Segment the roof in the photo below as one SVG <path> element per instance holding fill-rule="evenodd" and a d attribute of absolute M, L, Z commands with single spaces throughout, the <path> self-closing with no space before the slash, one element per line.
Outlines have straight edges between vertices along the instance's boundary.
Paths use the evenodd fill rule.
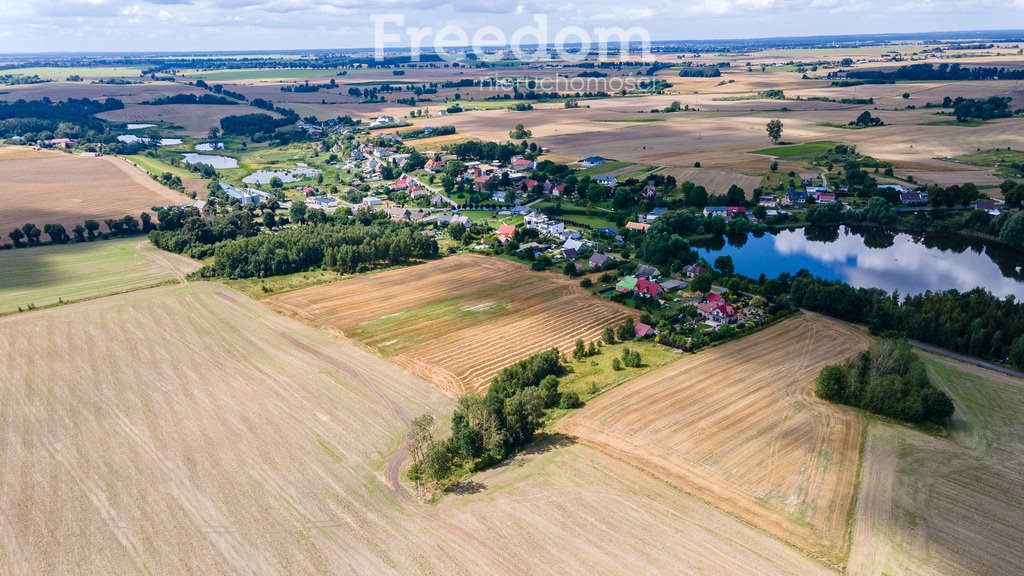
<path fill-rule="evenodd" d="M 647 324 L 643 323 L 637 323 L 634 329 L 635 335 L 640 338 L 643 338 L 657 334 L 655 328 Z"/>
<path fill-rule="evenodd" d="M 636 283 L 634 291 L 641 294 L 652 297 L 659 297 L 664 291 L 660 285 L 645 278 L 639 278 Z"/>
<path fill-rule="evenodd" d="M 616 288 L 622 290 L 628 291 L 632 291 L 636 286 L 638 279 L 632 276 L 622 277 L 616 284 Z"/>
<path fill-rule="evenodd" d="M 634 275 L 638 277 L 644 277 L 642 276 L 650 277 L 659 276 L 660 272 L 657 268 L 643 264 L 639 264 L 634 271 Z"/>
<path fill-rule="evenodd" d="M 577 240 L 569 239 L 563 244 L 563 248 L 568 249 L 579 250 L 583 246 L 583 242 Z"/>
<path fill-rule="evenodd" d="M 646 232 L 650 227 L 650 225 L 645 223 L 630 222 L 626 224 L 626 229 L 631 230 L 637 230 L 642 232 Z"/>
<path fill-rule="evenodd" d="M 613 261 L 611 257 L 601 253 L 594 253 L 589 259 L 589 263 L 599 266 L 603 266 L 606 262 Z"/>
<path fill-rule="evenodd" d="M 515 233 L 516 227 L 513 225 L 508 224 L 504 224 L 499 227 L 496 233 L 500 235 L 511 235 Z"/>
<path fill-rule="evenodd" d="M 605 158 L 598 156 L 591 156 L 580 160 L 580 163 L 589 163 L 593 164 L 598 163 L 602 163 L 607 162 Z"/>
<path fill-rule="evenodd" d="M 561 251 L 566 259 L 574 259 L 577 254 L 577 250 L 572 248 L 566 248 Z"/>
<path fill-rule="evenodd" d="M 976 202 L 975 208 L 979 210 L 993 210 L 996 206 L 994 201 L 988 200 L 980 200 Z"/>
<path fill-rule="evenodd" d="M 685 285 L 685 283 L 679 280 L 673 279 L 664 280 L 660 285 L 664 290 L 669 291 L 673 291 L 677 290 Z"/>

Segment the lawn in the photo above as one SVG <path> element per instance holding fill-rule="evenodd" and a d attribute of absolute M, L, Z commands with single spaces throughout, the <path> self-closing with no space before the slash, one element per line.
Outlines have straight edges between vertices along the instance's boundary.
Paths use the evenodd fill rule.
<path fill-rule="evenodd" d="M 826 152 L 840 143 L 830 141 L 818 141 L 798 144 L 779 146 L 757 150 L 750 153 L 772 156 L 780 158 L 812 157 Z"/>
<path fill-rule="evenodd" d="M 598 349 L 599 353 L 595 356 L 578 361 L 570 359 L 571 373 L 562 378 L 559 388 L 561 392 L 575 392 L 586 401 L 616 386 L 680 358 L 683 353 L 674 349 L 655 344 L 649 341 L 635 341 L 604 346 Z M 618 371 L 612 370 L 612 363 L 615 358 L 621 358 L 624 347 L 640 352 L 643 364 L 637 368 L 625 368 Z"/>
<path fill-rule="evenodd" d="M 591 168 L 583 169 L 576 172 L 576 177 L 589 176 L 594 176 L 609 173 L 613 171 L 629 167 L 635 164 L 631 162 L 619 161 L 609 161 L 601 165 Z"/>
<path fill-rule="evenodd" d="M 129 155 L 124 158 L 133 162 L 151 174 L 158 175 L 168 172 L 183 179 L 192 178 L 198 178 L 199 175 L 191 172 L 184 168 L 173 166 L 158 159 L 143 155 Z"/>
<path fill-rule="evenodd" d="M 198 268 L 198 264 L 184 257 L 160 251 L 143 239 L 137 237 L 80 244 L 56 246 L 46 246 L 0 251 L 0 314 L 5 314 L 32 307 L 44 307 L 139 289 L 177 281 L 182 274 Z"/>
<path fill-rule="evenodd" d="M 612 213 L 602 211 L 595 208 L 588 214 L 586 208 L 567 203 L 563 203 L 559 214 L 552 217 L 567 222 L 590 226 L 594 228 L 603 227 L 613 227 L 617 224 L 609 219 Z M 547 201 L 543 201 L 532 206 L 536 209 L 539 210 L 555 207 L 554 203 Z"/>
<path fill-rule="evenodd" d="M 1012 168 L 1011 164 L 1024 165 L 1024 151 L 1008 149 L 994 149 L 961 155 L 955 158 L 956 161 L 974 166 L 998 168 L 999 175 L 1007 178 L 1014 177 L 1020 177 L 1022 170 Z"/>

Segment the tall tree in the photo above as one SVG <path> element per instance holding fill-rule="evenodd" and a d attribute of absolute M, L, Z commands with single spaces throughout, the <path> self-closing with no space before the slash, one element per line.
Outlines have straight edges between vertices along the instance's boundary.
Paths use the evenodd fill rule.
<path fill-rule="evenodd" d="M 781 120 L 777 119 L 772 119 L 767 124 L 766 129 L 769 137 L 773 143 L 778 143 L 781 138 L 784 126 Z"/>

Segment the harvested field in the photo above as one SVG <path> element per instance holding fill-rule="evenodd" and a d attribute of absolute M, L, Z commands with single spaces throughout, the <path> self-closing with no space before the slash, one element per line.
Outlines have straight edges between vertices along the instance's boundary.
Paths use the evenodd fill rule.
<path fill-rule="evenodd" d="M 191 136 L 202 137 L 207 135 L 210 127 L 219 127 L 221 119 L 228 116 L 255 113 L 265 114 L 278 118 L 279 114 L 242 105 L 177 104 L 155 105 L 143 105 L 133 104 L 121 109 L 101 113 L 96 116 L 112 122 L 163 122 L 182 127 L 184 133 Z"/>
<path fill-rule="evenodd" d="M 934 437 L 904 426 L 876 419 L 870 420 L 864 452 L 864 465 L 849 564 L 850 573 L 857 576 L 878 576 L 884 574 L 1024 574 L 1024 446 L 1024 380 L 921 352 L 933 382 L 952 396 L 956 409 L 948 438 Z"/>
<path fill-rule="evenodd" d="M 816 316 L 802 315 L 741 339 L 685 358 L 621 386 L 591 401 L 584 409 L 561 420 L 558 429 L 641 468 L 787 542 L 831 564 L 842 564 L 846 553 L 848 517 L 854 500 L 863 418 L 853 410 L 828 404 L 813 397 L 813 382 L 821 368 L 867 347 L 868 337 L 858 330 Z"/>
<path fill-rule="evenodd" d="M 605 326 L 622 321 L 634 311 L 593 296 L 573 281 L 548 273 L 534 273 L 521 264 L 495 258 L 463 254 L 424 264 L 286 293 L 267 300 L 271 306 L 324 329 L 358 341 L 437 384 L 452 395 L 484 389 L 498 371 L 513 362 L 554 346 L 567 353 L 577 339 L 596 340 Z"/>
<path fill-rule="evenodd" d="M 200 267 L 199 263 L 186 257 L 157 249 L 144 238 L 125 238 L 80 244 L 47 246 L 0 251 L 0 315 L 31 306 L 40 307 L 83 300 L 173 282 Z"/>
<path fill-rule="evenodd" d="M 204 89 L 179 83 L 163 82 L 146 82 L 142 84 L 125 84 L 121 85 L 55 82 L 48 83 L 10 86 L 4 86 L 3 91 L 8 93 L 0 96 L 0 100 L 14 100 L 18 99 L 35 100 L 46 98 L 56 101 L 65 100 L 70 97 L 95 99 L 116 98 L 123 101 L 127 105 L 166 96 L 181 94 L 206 94 Z"/>
<path fill-rule="evenodd" d="M 119 218 L 129 214 L 137 218 L 142 211 L 149 211 L 155 205 L 179 204 L 189 199 L 155 182 L 144 172 L 115 157 L 83 157 L 57 152 L 34 150 L 21 147 L 0 148 L 0 199 L 5 207 L 0 213 L 0 231 L 5 242 L 8 231 L 30 222 L 41 228 L 46 224 L 63 224 L 68 231 L 88 218 L 102 222 L 106 218 Z"/>
<path fill-rule="evenodd" d="M 217 285 L 191 282 L 0 319 L 0 362 L 11 369 L 0 371 L 0 466 L 0 573 L 151 574 L 214 573 L 305 574 L 620 574 L 627 573 L 811 575 L 831 574 L 795 550 L 633 467 L 586 446 L 544 442 L 511 464 L 479 474 L 463 493 L 449 495 L 436 505 L 419 504 L 399 479 L 405 454 L 399 444 L 409 417 L 428 410 L 440 414 L 451 409 L 450 401 L 424 381 L 345 342 L 267 310 L 254 301 Z"/>

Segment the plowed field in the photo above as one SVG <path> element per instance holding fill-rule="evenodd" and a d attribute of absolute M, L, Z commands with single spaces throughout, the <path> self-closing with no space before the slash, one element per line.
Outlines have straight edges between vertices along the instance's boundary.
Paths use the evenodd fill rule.
<path fill-rule="evenodd" d="M 804 314 L 737 341 L 690 356 L 604 394 L 559 423 L 560 430 L 650 472 L 825 561 L 841 565 L 846 550 L 848 519 L 853 501 L 863 425 L 862 417 L 852 410 L 828 404 L 813 397 L 813 382 L 821 368 L 867 347 L 868 336 L 850 327 Z"/>
<path fill-rule="evenodd" d="M 452 395 L 483 389 L 500 369 L 532 354 L 554 347 L 568 353 L 577 339 L 596 340 L 605 326 L 625 320 L 632 312 L 625 307 L 596 298 L 573 282 L 551 274 L 532 272 L 522 265 L 501 259 L 472 255 L 460 255 L 429 263 L 295 291 L 269 299 L 272 306 L 322 328 L 362 342 L 387 357 L 430 380 Z"/>

